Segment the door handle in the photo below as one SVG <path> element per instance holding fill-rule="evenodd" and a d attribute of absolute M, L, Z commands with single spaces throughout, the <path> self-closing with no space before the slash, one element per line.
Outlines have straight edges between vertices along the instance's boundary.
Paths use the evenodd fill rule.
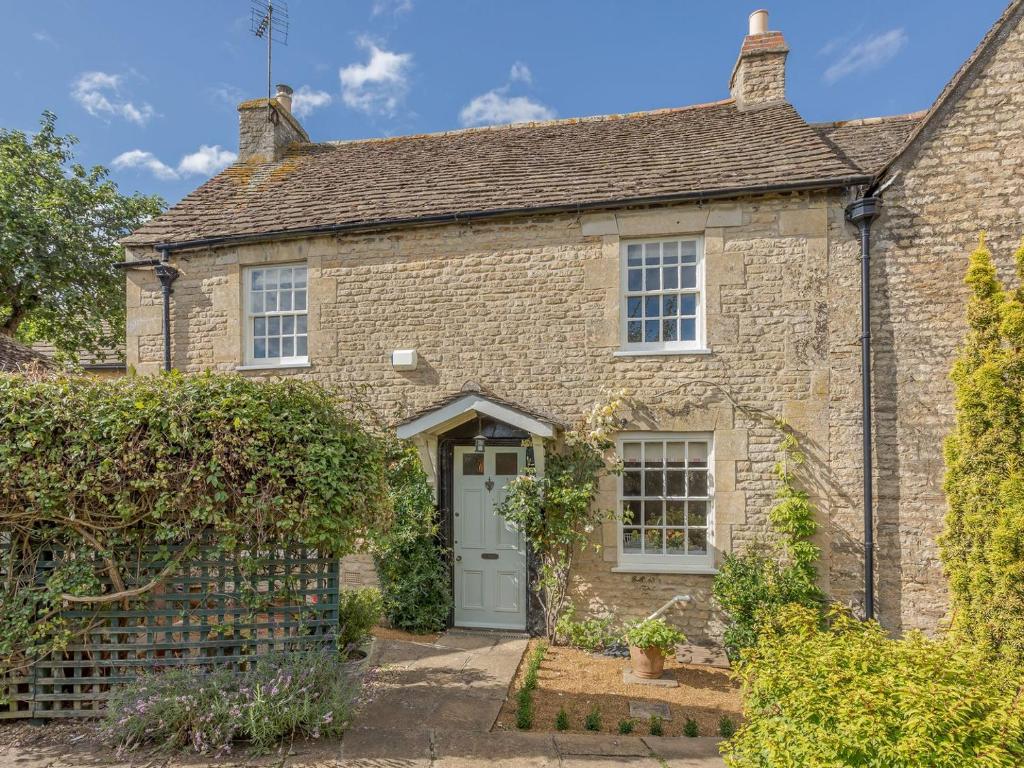
<path fill-rule="evenodd" d="M 462 558 L 462 556 L 461 555 L 457 555 L 455 559 L 457 563 L 458 562 L 461 562 Z"/>

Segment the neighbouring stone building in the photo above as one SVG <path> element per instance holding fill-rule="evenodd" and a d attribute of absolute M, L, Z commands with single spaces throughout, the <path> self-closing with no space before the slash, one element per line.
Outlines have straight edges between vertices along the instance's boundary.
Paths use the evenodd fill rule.
<path fill-rule="evenodd" d="M 124 241 L 139 268 L 128 271 L 128 363 L 143 373 L 159 371 L 164 359 L 161 276 L 170 283 L 170 362 L 175 368 L 309 378 L 346 392 L 358 387 L 404 438 L 414 439 L 437 490 L 439 513 L 453 558 L 457 625 L 520 628 L 527 623 L 526 553 L 517 535 L 491 514 L 506 479 L 532 460 L 542 470 L 545 444 L 612 391 L 627 388 L 637 404 L 619 441 L 627 472 L 603 486 L 600 503 L 632 512 L 632 520 L 606 523 L 578 564 L 575 599 L 582 609 L 626 618 L 648 613 L 679 592 L 696 598 L 673 616 L 695 639 L 716 637 L 722 628 L 709 598 L 712 575 L 723 554 L 753 544 L 767 529 L 781 417 L 793 427 L 810 458 L 803 478 L 820 512 L 821 584 L 835 598 L 858 607 L 864 597 L 860 367 L 860 241 L 843 212 L 859 196 L 883 188 L 883 215 L 874 225 L 873 303 L 877 608 L 889 628 L 935 628 L 947 607 L 935 542 L 943 517 L 941 442 L 951 423 L 950 362 L 964 331 L 962 273 L 979 228 L 1005 253 L 1024 230 L 1024 138 L 1018 73 L 1024 64 L 1023 2 L 1016 0 L 928 113 L 819 125 L 807 124 L 785 100 L 786 41 L 755 12 L 724 101 L 679 109 L 354 142 L 312 143 L 290 111 L 290 91 L 241 105 L 240 160 Z M 372 567 L 364 557 L 346 562 L 346 583 L 373 582 Z"/>

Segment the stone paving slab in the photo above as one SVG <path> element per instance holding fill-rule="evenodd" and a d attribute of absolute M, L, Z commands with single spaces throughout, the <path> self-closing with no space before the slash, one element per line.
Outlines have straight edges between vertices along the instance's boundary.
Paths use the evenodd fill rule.
<path fill-rule="evenodd" d="M 651 752 L 650 748 L 638 737 L 623 737 L 600 734 L 557 734 L 553 737 L 560 755 L 643 756 L 649 756 Z"/>

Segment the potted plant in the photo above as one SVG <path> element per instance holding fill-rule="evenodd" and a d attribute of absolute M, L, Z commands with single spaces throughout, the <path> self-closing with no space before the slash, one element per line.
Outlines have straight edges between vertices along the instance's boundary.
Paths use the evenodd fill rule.
<path fill-rule="evenodd" d="M 639 620 L 628 626 L 624 638 L 629 647 L 633 673 L 637 677 L 647 679 L 655 679 L 660 677 L 664 668 L 665 658 L 677 645 L 686 641 L 685 635 L 680 631 L 668 625 L 664 618 Z"/>

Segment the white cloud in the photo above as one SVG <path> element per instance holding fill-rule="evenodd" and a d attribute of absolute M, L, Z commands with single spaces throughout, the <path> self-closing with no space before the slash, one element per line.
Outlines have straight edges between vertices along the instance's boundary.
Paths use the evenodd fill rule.
<path fill-rule="evenodd" d="M 532 84 L 532 74 L 529 68 L 524 62 L 517 61 L 512 65 L 508 79 L 512 82 L 520 81 L 528 84 Z"/>
<path fill-rule="evenodd" d="M 235 107 L 240 103 L 245 100 L 245 94 L 240 88 L 234 85 L 226 83 L 221 84 L 207 88 L 206 91 L 211 100 L 226 106 Z"/>
<path fill-rule="evenodd" d="M 399 15 L 411 11 L 413 7 L 413 0 L 374 0 L 372 7 L 372 15 L 377 16 L 385 14 Z"/>
<path fill-rule="evenodd" d="M 163 180 L 176 180 L 183 177 L 200 175 L 210 176 L 238 160 L 236 153 L 222 148 L 218 145 L 201 145 L 197 151 L 183 156 L 176 168 L 169 166 L 150 152 L 138 149 L 127 151 L 114 158 L 112 164 L 115 169 L 122 170 L 130 168 L 137 168 L 147 170 L 157 178 Z"/>
<path fill-rule="evenodd" d="M 460 111 L 460 120 L 463 126 L 472 126 L 549 120 L 555 118 L 555 112 L 545 105 L 535 102 L 524 96 L 509 97 L 502 89 L 495 89 L 473 99 Z"/>
<path fill-rule="evenodd" d="M 393 115 L 408 90 L 408 76 L 412 61 L 412 54 L 391 52 L 382 49 L 367 38 L 360 38 L 358 44 L 369 52 L 369 60 L 364 64 L 352 64 L 339 70 L 343 102 L 350 107 L 371 114 Z"/>
<path fill-rule="evenodd" d="M 37 42 L 49 44 L 58 47 L 56 42 L 49 33 L 44 30 L 33 32 L 32 36 Z"/>
<path fill-rule="evenodd" d="M 854 73 L 870 71 L 878 68 L 895 57 L 910 39 L 902 28 L 897 28 L 870 37 L 852 46 L 824 72 L 823 78 L 827 83 L 832 84 L 845 77 Z"/>
<path fill-rule="evenodd" d="M 96 71 L 82 73 L 73 85 L 71 95 L 89 114 L 98 117 L 109 115 L 121 117 L 139 125 L 143 125 L 155 114 L 153 109 L 147 102 L 138 105 L 122 97 L 121 90 L 123 76 Z"/>
<path fill-rule="evenodd" d="M 306 117 L 317 109 L 329 105 L 332 101 L 332 97 L 328 92 L 314 89 L 307 85 L 303 85 L 297 90 L 293 94 L 292 108 L 294 113 L 300 117 Z"/>
<path fill-rule="evenodd" d="M 150 152 L 136 149 L 119 154 L 111 163 L 115 169 L 121 170 L 129 168 L 143 168 L 149 171 L 156 177 L 163 180 L 171 180 L 179 178 L 177 171 L 164 163 Z"/>

